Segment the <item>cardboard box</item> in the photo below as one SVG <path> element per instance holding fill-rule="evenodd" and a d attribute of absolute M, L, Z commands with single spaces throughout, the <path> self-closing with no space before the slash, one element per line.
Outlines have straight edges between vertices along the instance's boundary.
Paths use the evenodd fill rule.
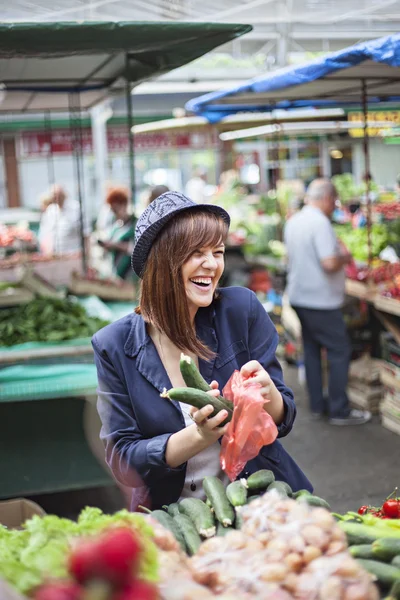
<path fill-rule="evenodd" d="M 21 527 L 24 522 L 35 515 L 44 516 L 46 513 L 39 505 L 32 501 L 22 498 L 3 501 L 0 502 L 0 524 L 1 524 L 11 529 L 17 529 Z"/>

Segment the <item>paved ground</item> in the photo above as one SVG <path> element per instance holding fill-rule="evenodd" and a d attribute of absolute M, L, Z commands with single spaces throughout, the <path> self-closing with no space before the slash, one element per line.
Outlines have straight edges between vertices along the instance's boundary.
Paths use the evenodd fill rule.
<path fill-rule="evenodd" d="M 286 382 L 294 391 L 298 410 L 298 414 L 293 431 L 283 442 L 285 447 L 303 469 L 313 484 L 316 493 L 328 501 L 336 513 L 348 510 L 355 510 L 362 504 L 380 504 L 385 497 L 392 492 L 396 485 L 400 486 L 400 437 L 380 426 L 379 417 L 374 417 L 372 422 L 362 426 L 342 427 L 331 426 L 326 422 L 315 422 L 310 419 L 308 410 L 305 390 L 298 384 L 296 368 L 290 367 L 285 369 Z"/>
<path fill-rule="evenodd" d="M 315 493 L 326 499 L 336 513 L 348 510 L 355 510 L 362 504 L 380 504 L 396 485 L 400 486 L 400 437 L 388 431 L 381 426 L 377 417 L 368 425 L 348 427 L 334 427 L 325 422 L 310 421 L 305 390 L 298 384 L 297 371 L 294 367 L 287 367 L 284 372 L 287 383 L 293 388 L 298 408 L 298 414 L 294 429 L 282 443 L 303 469 L 314 485 Z M 68 493 L 48 495 L 35 498 L 47 511 L 73 519 L 85 505 L 98 506 L 107 511 L 114 511 L 123 506 L 124 502 L 117 489 L 98 489 Z"/>

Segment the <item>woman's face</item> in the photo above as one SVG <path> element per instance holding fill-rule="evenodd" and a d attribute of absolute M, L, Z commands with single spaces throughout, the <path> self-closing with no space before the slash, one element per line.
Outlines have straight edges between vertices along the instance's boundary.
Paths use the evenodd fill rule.
<path fill-rule="evenodd" d="M 194 316 L 198 308 L 209 306 L 212 302 L 214 293 L 224 269 L 224 259 L 225 245 L 221 243 L 215 247 L 203 247 L 194 252 L 182 266 L 182 275 L 190 310 L 193 316 Z"/>

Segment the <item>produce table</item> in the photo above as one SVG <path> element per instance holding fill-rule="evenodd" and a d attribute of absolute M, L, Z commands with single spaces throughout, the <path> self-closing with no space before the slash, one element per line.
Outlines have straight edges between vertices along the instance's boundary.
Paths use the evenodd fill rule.
<path fill-rule="evenodd" d="M 113 481 L 104 462 L 102 445 L 99 441 L 100 424 L 95 407 L 97 379 L 90 338 L 84 338 L 55 343 L 29 343 L 0 350 L 0 437 L 2 441 L 3 459 L 0 463 L 0 498 L 5 498 L 112 485 Z M 107 308 L 116 319 L 133 310 L 131 303 L 112 303 Z"/>

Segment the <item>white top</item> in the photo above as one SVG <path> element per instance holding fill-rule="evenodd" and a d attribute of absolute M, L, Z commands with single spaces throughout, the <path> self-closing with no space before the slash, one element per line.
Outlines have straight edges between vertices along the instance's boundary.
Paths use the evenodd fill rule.
<path fill-rule="evenodd" d="M 286 224 L 284 235 L 288 258 L 288 296 L 291 305 L 305 308 L 326 310 L 339 308 L 343 305 L 345 290 L 345 275 L 344 268 L 334 273 L 326 273 L 321 264 L 321 260 L 340 255 L 340 247 L 331 223 L 328 217 L 316 206 L 306 205 L 301 211 L 291 217 Z"/>
<path fill-rule="evenodd" d="M 205 500 L 206 497 L 202 487 L 202 482 L 205 476 L 218 476 L 226 486 L 229 482 L 229 478 L 222 470 L 220 464 L 220 453 L 221 447 L 218 441 L 211 446 L 201 452 L 187 462 L 186 476 L 184 486 L 181 495 L 180 500 L 184 498 L 191 497 L 199 498 Z M 180 406 L 184 416 L 186 427 L 193 424 L 193 420 L 189 417 L 191 406 L 180 402 Z M 190 487 L 193 482 L 196 486 L 196 490 L 192 491 Z"/>
<path fill-rule="evenodd" d="M 67 200 L 62 210 L 56 203 L 50 204 L 42 216 L 38 235 L 41 251 L 46 254 L 64 254 L 73 253 L 81 249 L 80 228 L 80 214 L 79 203 L 75 201 Z M 86 225 L 84 228 L 84 234 L 87 235 L 91 232 Z"/>

